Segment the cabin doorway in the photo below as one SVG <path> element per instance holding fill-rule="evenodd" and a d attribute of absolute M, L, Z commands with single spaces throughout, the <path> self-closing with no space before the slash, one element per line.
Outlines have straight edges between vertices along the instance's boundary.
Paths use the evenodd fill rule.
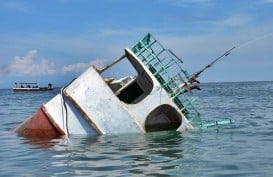
<path fill-rule="evenodd" d="M 144 67 L 138 57 L 133 54 L 129 49 L 125 49 L 125 54 L 116 60 L 112 63 L 105 67 L 107 69 L 100 70 L 101 73 L 105 71 L 105 73 L 101 74 L 105 81 L 111 89 L 116 96 L 123 102 L 127 104 L 136 104 L 140 102 L 150 94 L 153 89 L 153 81 L 147 72 L 147 68 Z"/>
<path fill-rule="evenodd" d="M 154 109 L 147 117 L 145 122 L 145 126 L 146 132 L 165 131 L 171 130 L 175 130 L 179 128 L 182 123 L 182 119 L 180 114 L 178 113 L 176 109 L 169 105 L 165 104 L 163 105 L 161 105 Z"/>

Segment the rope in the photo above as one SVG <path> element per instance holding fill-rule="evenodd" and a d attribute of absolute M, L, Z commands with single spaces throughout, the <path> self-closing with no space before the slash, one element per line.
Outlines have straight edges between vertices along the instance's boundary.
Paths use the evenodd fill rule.
<path fill-rule="evenodd" d="M 61 94 L 60 92 L 63 101 L 63 105 L 65 110 L 65 119 L 64 119 L 66 123 L 66 128 L 67 133 L 68 137 L 70 133 L 69 134 L 68 121 L 68 113 L 66 103 L 64 94 L 64 90 L 76 79 L 74 78 L 71 82 L 66 85 L 61 89 Z"/>
<path fill-rule="evenodd" d="M 67 134 L 69 137 L 70 132 L 69 134 L 68 123 L 68 113 L 65 99 L 63 94 L 65 94 L 63 92 L 64 88 L 61 89 L 61 94 L 63 102 L 63 104 L 65 111 L 65 116 L 66 128 Z"/>

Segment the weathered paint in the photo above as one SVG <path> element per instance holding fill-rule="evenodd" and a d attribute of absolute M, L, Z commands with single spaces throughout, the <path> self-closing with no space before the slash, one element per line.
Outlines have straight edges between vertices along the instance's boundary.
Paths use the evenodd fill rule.
<path fill-rule="evenodd" d="M 101 132 L 104 134 L 113 134 L 132 133 L 136 133 L 145 132 L 142 128 L 135 120 L 132 116 L 123 106 L 121 102 L 114 94 L 107 84 L 104 81 L 94 67 L 90 67 L 87 71 L 75 80 L 66 88 L 66 93 L 70 95 L 78 104 L 89 118 L 93 121 L 96 126 L 100 128 Z"/>
<path fill-rule="evenodd" d="M 98 132 L 91 127 L 82 116 L 78 110 L 74 107 L 72 103 L 67 100 L 60 94 L 59 94 L 55 96 L 55 97 L 45 104 L 45 106 L 50 114 L 54 119 L 54 120 L 59 127 L 66 133 L 64 134 L 72 134 L 91 135 L 98 135 Z"/>

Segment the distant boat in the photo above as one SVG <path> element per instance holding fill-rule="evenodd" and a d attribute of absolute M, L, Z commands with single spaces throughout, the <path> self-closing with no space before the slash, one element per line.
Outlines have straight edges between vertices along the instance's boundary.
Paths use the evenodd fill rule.
<path fill-rule="evenodd" d="M 34 82 L 23 82 L 19 83 L 15 82 L 15 87 L 12 89 L 17 92 L 18 91 L 49 91 L 54 90 L 54 89 L 51 83 L 49 83 L 47 87 L 40 87 L 39 88 L 38 83 Z"/>

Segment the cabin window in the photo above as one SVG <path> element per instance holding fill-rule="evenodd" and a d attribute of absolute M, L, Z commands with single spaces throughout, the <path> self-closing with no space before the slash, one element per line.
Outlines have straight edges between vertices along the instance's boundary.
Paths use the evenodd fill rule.
<path fill-rule="evenodd" d="M 122 101 L 128 104 L 135 104 L 139 102 L 143 99 L 150 94 L 153 88 L 153 81 L 143 67 L 131 52 L 127 49 L 125 49 L 125 53 L 124 58 L 120 60 L 116 65 L 116 63 L 112 66 L 107 69 L 102 75 L 105 81 L 109 86 L 112 90 L 115 95 Z"/>
<path fill-rule="evenodd" d="M 165 104 L 163 105 L 161 105 L 154 109 L 147 117 L 145 121 L 145 126 L 146 132 L 163 131 L 171 130 L 175 130 L 179 128 L 182 123 L 182 118 L 181 116 L 175 108 L 169 105 Z"/>

